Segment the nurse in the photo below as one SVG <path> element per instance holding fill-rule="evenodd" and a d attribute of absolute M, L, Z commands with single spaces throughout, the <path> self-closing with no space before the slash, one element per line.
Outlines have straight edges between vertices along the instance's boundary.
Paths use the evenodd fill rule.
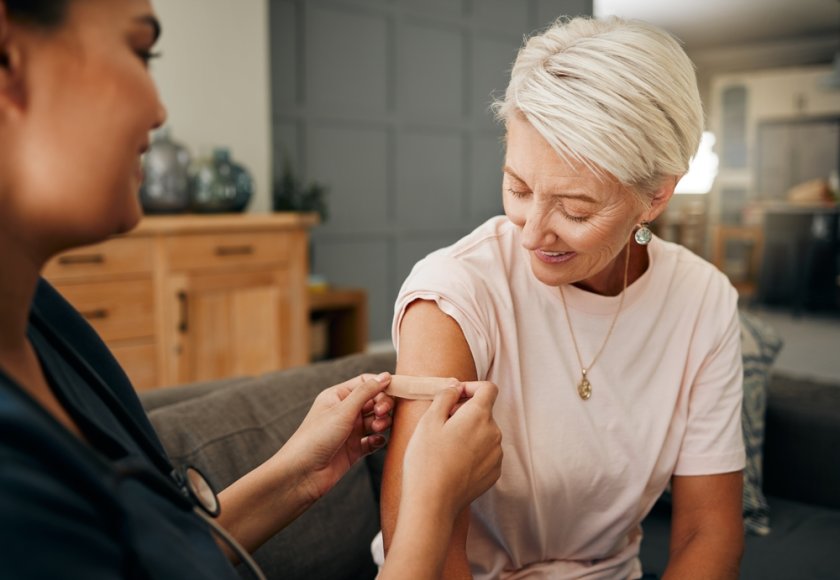
<path fill-rule="evenodd" d="M 215 512 L 214 498 L 201 487 L 201 475 L 189 471 L 184 478 L 169 462 L 123 371 L 91 327 L 40 275 L 43 265 L 56 253 L 131 230 L 141 217 L 137 193 L 141 176 L 140 157 L 149 145 L 149 132 L 163 123 L 166 115 L 147 67 L 161 28 L 148 0 L 0 0 L 0 555 L 5 573 L 17 578 L 237 578 L 231 562 L 245 557 L 327 492 L 360 457 L 383 446 L 394 400 L 384 394 L 390 375 L 358 377 L 320 393 L 298 431 L 273 457 L 220 494 L 221 514 L 215 523 L 231 541 L 215 542 L 211 528 L 181 491 L 190 491 L 207 512 Z M 500 434 L 491 414 L 497 388 L 489 383 L 454 383 L 434 399 L 406 453 L 403 511 L 406 524 L 397 533 L 382 578 L 394 578 L 409 568 L 420 578 L 439 576 L 455 515 L 498 478 L 501 458 Z M 468 398 L 450 418 L 452 409 L 464 396 Z"/>

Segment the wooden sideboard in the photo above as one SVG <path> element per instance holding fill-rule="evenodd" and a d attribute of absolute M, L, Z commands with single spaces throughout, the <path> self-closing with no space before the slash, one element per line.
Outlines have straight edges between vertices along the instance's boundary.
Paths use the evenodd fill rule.
<path fill-rule="evenodd" d="M 125 369 L 137 390 L 233 376 L 254 374 L 307 363 L 308 355 L 307 258 L 308 228 L 318 222 L 315 214 L 280 213 L 263 215 L 239 214 L 146 217 L 134 231 L 99 244 L 69 251 L 52 259 L 45 269 L 44 276 L 91 322 Z"/>

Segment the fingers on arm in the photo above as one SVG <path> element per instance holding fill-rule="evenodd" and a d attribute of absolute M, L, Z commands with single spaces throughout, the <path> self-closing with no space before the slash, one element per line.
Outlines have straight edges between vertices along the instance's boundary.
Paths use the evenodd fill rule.
<path fill-rule="evenodd" d="M 369 413 L 374 411 L 378 401 L 382 404 L 387 398 L 383 393 L 390 380 L 390 373 L 382 373 L 378 375 L 361 375 L 325 390 L 318 397 L 333 397 L 332 393 L 337 394 L 341 406 L 348 414 L 355 415 L 361 413 Z M 381 396 L 386 398 L 376 399 Z"/>
<path fill-rule="evenodd" d="M 462 393 L 462 387 L 448 387 L 437 393 L 428 410 L 423 416 L 422 421 L 435 421 L 441 424 L 445 422 L 448 418 L 461 397 Z"/>
<path fill-rule="evenodd" d="M 474 398 L 478 401 L 481 401 L 482 405 L 492 407 L 498 395 L 498 387 L 493 383 L 486 381 L 469 381 L 464 383 L 464 396 Z"/>

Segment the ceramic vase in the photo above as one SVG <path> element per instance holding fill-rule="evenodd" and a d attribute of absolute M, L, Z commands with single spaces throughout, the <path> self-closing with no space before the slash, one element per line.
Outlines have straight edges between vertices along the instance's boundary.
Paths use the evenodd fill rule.
<path fill-rule="evenodd" d="M 229 148 L 219 147 L 213 150 L 212 156 L 197 162 L 193 170 L 191 207 L 194 211 L 203 213 L 243 211 L 247 206 L 253 194 L 253 181 L 248 171 L 244 167 L 232 161 Z"/>
<path fill-rule="evenodd" d="M 190 179 L 189 172 L 191 157 L 186 147 L 171 139 L 170 131 L 167 126 L 155 132 L 148 151 L 143 156 L 143 169 L 144 177 L 140 189 L 140 201 L 145 213 L 182 213 L 190 207 Z"/>

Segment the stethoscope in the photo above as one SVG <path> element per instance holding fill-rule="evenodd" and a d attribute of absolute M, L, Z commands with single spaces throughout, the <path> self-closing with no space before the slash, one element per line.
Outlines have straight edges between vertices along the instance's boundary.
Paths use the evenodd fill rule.
<path fill-rule="evenodd" d="M 100 398 L 119 419 L 156 467 L 150 467 L 146 462 L 133 458 L 109 462 L 95 454 L 114 475 L 113 484 L 117 486 L 129 480 L 138 481 L 185 510 L 192 511 L 208 524 L 209 528 L 219 537 L 259 580 L 266 580 L 264 573 L 250 555 L 215 519 L 219 514 L 221 507 L 218 496 L 203 473 L 195 466 L 173 467 L 160 448 L 153 442 L 107 386 L 101 377 L 62 336 L 57 333 L 35 307 L 35 316 L 31 317 L 32 322 L 50 341 L 54 347 L 62 351 L 63 357 L 96 391 Z"/>
<path fill-rule="evenodd" d="M 120 483 L 130 480 L 138 481 L 170 500 L 181 508 L 192 511 L 208 524 L 210 528 L 239 558 L 259 580 L 266 580 L 262 570 L 249 554 L 215 519 L 219 515 L 221 506 L 217 495 L 202 472 L 194 466 L 187 466 L 180 469 L 173 468 L 172 477 L 168 478 L 158 471 L 149 467 L 146 463 L 133 458 L 116 462 L 111 464 L 115 477 L 114 482 L 117 487 Z"/>

